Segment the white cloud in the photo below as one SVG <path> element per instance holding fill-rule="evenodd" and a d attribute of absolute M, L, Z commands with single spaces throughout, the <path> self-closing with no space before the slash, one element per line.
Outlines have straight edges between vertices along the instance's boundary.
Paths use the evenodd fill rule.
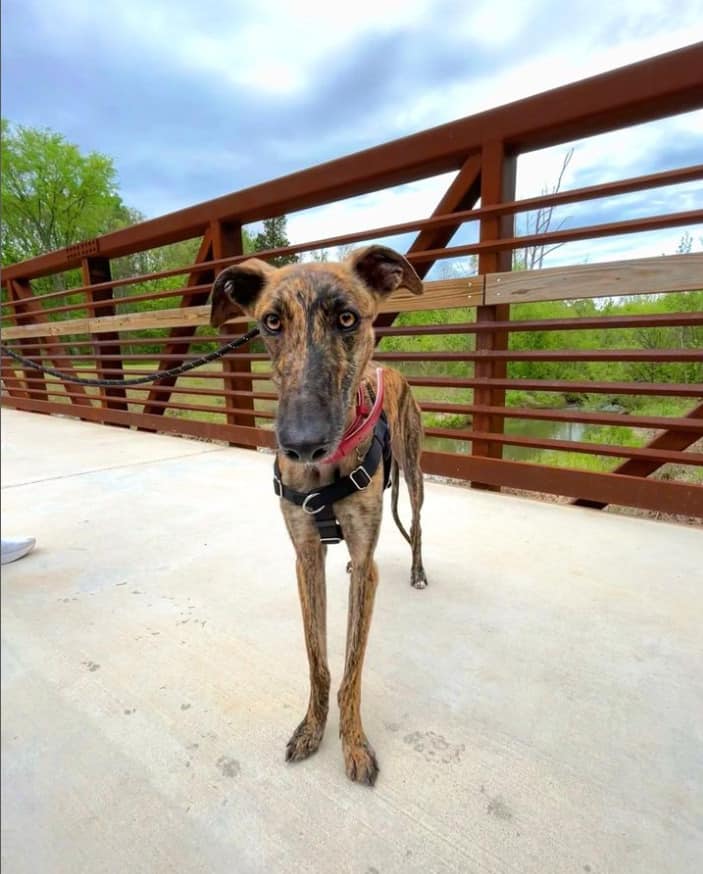
<path fill-rule="evenodd" d="M 291 214 L 288 219 L 289 238 L 298 242 L 310 241 L 423 218 L 431 213 L 455 174 L 443 175 L 407 185 L 337 202 L 326 206 Z"/>
<path fill-rule="evenodd" d="M 663 170 L 655 163 L 665 140 L 685 135 L 699 134 L 703 142 L 703 110 L 665 120 L 609 133 L 525 154 L 518 160 L 517 199 L 540 195 L 543 189 L 550 190 L 555 183 L 567 150 L 573 145 L 574 155 L 564 176 L 562 191 L 585 184 L 604 183 Z M 455 174 L 444 175 L 290 215 L 288 225 L 290 239 L 295 242 L 304 242 L 422 218 L 431 215 Z M 566 206 L 555 213 L 555 224 L 565 216 L 573 227 L 589 223 L 588 213 L 594 204 L 613 213 L 600 221 L 615 221 L 620 218 L 688 211 L 703 208 L 703 187 L 699 182 L 651 189 L 645 202 L 636 202 L 636 195 L 621 195 L 610 200 Z M 549 264 L 566 263 L 571 256 L 575 263 L 633 257 L 642 257 L 674 252 L 685 228 L 668 230 L 572 243 L 555 251 Z M 466 223 L 462 243 L 475 233 L 475 224 Z M 703 235 L 703 226 L 692 225 L 690 229 L 696 241 Z M 577 183 L 575 176 L 588 176 L 588 183 Z M 518 228 L 524 227 L 520 218 Z"/>
<path fill-rule="evenodd" d="M 24 89 L 23 106 L 31 124 L 52 124 L 48 119 L 31 120 L 32 98 L 56 91 L 52 119 L 83 120 L 90 146 L 116 156 L 126 200 L 153 216 L 324 160 L 484 110 L 703 39 L 702 0 L 575 0 L 571 3 L 478 0 L 472 3 L 444 0 L 358 0 L 353 5 L 305 0 L 260 0 L 256 4 L 235 0 L 195 4 L 190 0 L 100 0 L 15 0 L 11 0 L 32 13 L 33 41 L 57 48 L 67 69 L 70 55 L 81 72 L 64 87 L 62 65 L 51 66 L 51 80 Z M 289 216 L 289 235 L 295 242 L 429 216 L 449 182 L 447 176 Z M 648 172 L 647 161 L 656 162 L 666 137 L 673 142 L 703 132 L 703 113 L 579 142 L 563 187 L 572 187 L 588 171 L 594 183 Z M 390 89 L 367 84 L 368 107 L 359 102 L 354 117 L 346 121 L 341 114 L 327 126 L 323 117 L 311 133 L 290 118 L 277 129 L 275 112 L 283 105 L 313 106 L 323 87 L 351 69 L 365 47 L 379 44 L 392 62 L 378 69 L 397 80 Z M 156 83 L 149 99 L 156 104 L 172 73 L 180 84 L 194 81 L 194 93 L 176 104 L 175 115 L 134 137 L 129 124 L 130 106 L 112 112 L 111 124 L 93 124 L 100 110 L 82 77 L 100 77 L 100 97 L 120 107 L 120 81 L 125 59 L 148 70 L 147 84 Z M 566 145 L 520 157 L 517 196 L 536 194 L 555 179 Z M 219 128 L 208 114 L 201 130 L 192 121 L 194 105 L 237 106 L 243 92 L 262 111 L 258 117 L 265 130 L 224 118 Z M 99 46 L 100 74 L 80 62 L 88 47 Z M 455 52 L 444 73 L 447 49 Z M 680 203 L 696 203 L 690 191 Z M 396 42 L 373 40 L 393 34 Z"/>

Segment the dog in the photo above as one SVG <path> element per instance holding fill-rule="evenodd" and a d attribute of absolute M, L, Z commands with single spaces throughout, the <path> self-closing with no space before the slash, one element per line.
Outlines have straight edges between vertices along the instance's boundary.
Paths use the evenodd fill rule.
<path fill-rule="evenodd" d="M 211 300 L 211 324 L 217 327 L 241 311 L 256 321 L 272 363 L 272 378 L 280 393 L 275 427 L 278 442 L 274 486 L 296 555 L 296 570 L 309 666 L 310 694 L 306 715 L 286 745 L 286 761 L 301 761 L 316 751 L 321 743 L 328 713 L 330 674 L 327 663 L 325 557 L 327 545 L 345 538 L 349 552 L 350 591 L 344 676 L 338 694 L 340 730 L 346 773 L 351 780 L 373 786 L 379 770 L 376 756 L 363 730 L 360 709 L 361 675 L 378 577 L 374 556 L 382 517 L 383 490 L 391 473 L 393 518 L 412 549 L 411 586 L 420 589 L 428 585 L 421 554 L 420 512 L 423 501 L 423 481 L 420 465 L 422 425 L 419 409 L 403 376 L 393 369 L 376 367 L 372 361 L 375 344 L 373 325 L 380 301 L 401 288 L 420 295 L 424 286 L 409 262 L 392 249 L 374 245 L 354 251 L 341 263 L 296 263 L 277 268 L 255 257 L 225 269 L 215 279 Z M 412 515 L 409 535 L 402 526 L 397 511 L 399 467 L 409 490 Z"/>

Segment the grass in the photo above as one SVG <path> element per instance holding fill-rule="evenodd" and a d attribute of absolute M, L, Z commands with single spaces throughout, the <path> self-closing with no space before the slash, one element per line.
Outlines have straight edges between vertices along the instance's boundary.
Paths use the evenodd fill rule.
<path fill-rule="evenodd" d="M 165 416 L 195 421 L 221 423 L 226 423 L 225 398 L 223 394 L 211 395 L 190 394 L 180 391 L 172 395 L 171 400 L 175 403 L 187 405 L 208 406 L 210 410 L 190 410 L 166 409 Z M 178 378 L 178 389 L 224 389 L 224 381 L 218 378 L 200 377 L 196 375 L 185 375 Z M 151 384 L 126 389 L 129 412 L 142 413 L 144 403 L 151 389 Z M 125 372 L 156 370 L 159 362 L 155 361 L 125 362 L 124 367 Z M 273 402 L 263 399 L 255 399 L 255 410 L 270 411 L 274 406 Z M 274 391 L 270 380 L 255 381 L 256 390 L 264 392 Z M 58 385 L 61 393 L 51 399 L 56 402 L 69 403 L 69 398 L 62 386 Z M 97 398 L 104 389 L 93 387 L 84 387 L 90 397 Z M 265 362 L 252 362 L 252 370 L 261 372 L 269 368 Z M 256 418 L 256 425 L 265 428 L 271 428 L 271 420 L 267 418 Z M 220 362 L 212 362 L 206 366 L 209 371 L 221 370 Z M 76 363 L 76 370 L 88 369 L 91 365 Z M 47 382 L 55 386 L 60 381 L 48 375 Z M 241 383 L 243 390 L 248 390 L 245 383 Z"/>

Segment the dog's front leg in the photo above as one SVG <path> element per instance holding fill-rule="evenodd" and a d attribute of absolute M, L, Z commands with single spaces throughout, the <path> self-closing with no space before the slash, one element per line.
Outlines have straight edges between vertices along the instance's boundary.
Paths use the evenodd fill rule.
<path fill-rule="evenodd" d="M 354 543 L 354 538 L 348 537 L 352 563 L 350 585 L 345 668 L 343 680 L 338 695 L 340 711 L 340 732 L 347 776 L 352 780 L 374 786 L 379 769 L 375 754 L 364 733 L 361 721 L 360 707 L 362 670 L 378 578 L 378 572 L 373 557 L 375 536 L 370 543 Z"/>
<path fill-rule="evenodd" d="M 296 570 L 309 665 L 310 685 L 310 695 L 307 713 L 287 744 L 286 761 L 296 761 L 305 759 L 317 750 L 322 740 L 328 712 L 329 700 L 330 675 L 327 663 L 326 638 L 326 590 L 323 546 L 318 542 L 309 542 L 297 551 Z"/>

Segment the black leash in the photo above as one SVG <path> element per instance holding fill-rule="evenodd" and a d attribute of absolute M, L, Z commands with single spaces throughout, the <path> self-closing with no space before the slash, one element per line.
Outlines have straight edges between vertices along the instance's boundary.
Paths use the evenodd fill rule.
<path fill-rule="evenodd" d="M 24 366 L 57 377 L 63 381 L 87 386 L 100 387 L 120 386 L 125 387 L 148 383 L 166 377 L 176 376 L 223 357 L 226 353 L 244 345 L 259 334 L 259 328 L 254 328 L 245 334 L 228 342 L 217 349 L 194 360 L 169 369 L 154 372 L 149 375 L 128 379 L 86 379 L 73 376 L 40 364 L 15 352 L 4 344 L 0 344 L 1 353 L 6 354 Z"/>
<path fill-rule="evenodd" d="M 390 432 L 385 414 L 381 413 L 374 429 L 371 444 L 363 460 L 348 476 L 339 477 L 329 485 L 308 493 L 301 493 L 289 488 L 282 483 L 277 459 L 274 464 L 274 490 L 277 496 L 288 500 L 303 508 L 305 512 L 313 517 L 322 544 L 333 544 L 341 542 L 345 537 L 334 512 L 333 504 L 368 487 L 382 460 L 384 468 L 384 488 L 391 484 L 391 455 Z M 169 369 L 154 372 L 149 375 L 128 379 L 83 379 L 40 364 L 16 352 L 0 342 L 0 350 L 24 366 L 56 377 L 66 382 L 95 387 L 130 386 L 148 383 L 164 377 L 176 376 L 223 357 L 226 353 L 244 345 L 259 334 L 259 328 L 254 328 L 245 334 L 194 360 Z"/>
<path fill-rule="evenodd" d="M 302 507 L 305 512 L 311 516 L 317 528 L 320 540 L 324 544 L 335 544 L 344 540 L 344 534 L 334 512 L 333 504 L 369 486 L 382 460 L 384 465 L 384 488 L 391 484 L 391 455 L 390 432 L 385 415 L 382 413 L 375 426 L 371 444 L 362 462 L 347 476 L 338 478 L 329 485 L 307 493 L 298 492 L 284 485 L 281 480 L 281 473 L 277 459 L 274 463 L 274 491 L 277 496 Z"/>

